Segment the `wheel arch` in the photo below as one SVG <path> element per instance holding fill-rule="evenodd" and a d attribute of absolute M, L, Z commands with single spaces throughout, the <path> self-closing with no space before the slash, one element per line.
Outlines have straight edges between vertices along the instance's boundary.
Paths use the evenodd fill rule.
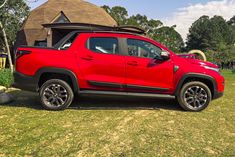
<path fill-rule="evenodd" d="M 185 83 L 193 81 L 198 81 L 203 83 L 206 84 L 211 91 L 212 97 L 215 97 L 215 95 L 217 91 L 217 84 L 214 78 L 208 75 L 202 74 L 193 73 L 189 73 L 187 74 L 186 74 L 181 78 L 176 87 L 176 89 L 174 95 L 177 96 L 179 94 L 180 90 L 183 86 Z"/>
<path fill-rule="evenodd" d="M 40 69 L 36 72 L 36 78 L 38 85 L 38 89 L 36 90 L 39 90 L 40 86 L 41 84 L 42 86 L 42 79 L 44 79 L 43 76 L 47 76 L 49 78 L 63 77 L 63 76 L 68 78 L 70 79 L 68 80 L 72 82 L 68 82 L 72 87 L 72 88 L 74 91 L 75 92 L 79 92 L 79 89 L 78 80 L 75 74 L 71 71 L 66 69 L 60 68 L 45 67 Z"/>

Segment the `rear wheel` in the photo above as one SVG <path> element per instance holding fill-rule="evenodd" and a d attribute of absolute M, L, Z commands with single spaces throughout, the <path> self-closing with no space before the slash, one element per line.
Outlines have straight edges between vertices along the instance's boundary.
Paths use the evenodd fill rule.
<path fill-rule="evenodd" d="M 179 95 L 177 96 L 177 100 L 180 105 L 184 110 L 189 111 L 198 112 L 204 110 L 208 106 L 211 101 L 211 97 L 212 98 L 211 92 L 207 85 L 203 84 L 205 83 L 194 81 L 196 82 L 190 82 L 185 84 L 180 91 Z"/>
<path fill-rule="evenodd" d="M 74 98 L 74 94 L 73 91 L 68 83 L 62 80 L 57 79 L 53 79 L 45 82 L 40 89 L 39 93 L 40 95 L 41 102 L 44 108 L 50 110 L 63 110 L 70 106 Z"/>

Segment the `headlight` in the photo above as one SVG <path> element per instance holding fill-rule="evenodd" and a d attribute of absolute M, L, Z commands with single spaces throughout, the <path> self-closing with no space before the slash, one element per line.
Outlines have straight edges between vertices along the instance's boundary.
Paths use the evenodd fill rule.
<path fill-rule="evenodd" d="M 203 66 L 204 68 L 215 71 L 219 73 L 220 72 L 219 68 L 215 68 L 207 66 Z"/>

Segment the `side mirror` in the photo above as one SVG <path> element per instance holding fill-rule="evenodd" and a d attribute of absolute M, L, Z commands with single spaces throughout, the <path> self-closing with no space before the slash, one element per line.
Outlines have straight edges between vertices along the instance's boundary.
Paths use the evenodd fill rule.
<path fill-rule="evenodd" d="M 164 60 L 165 61 L 170 59 L 170 53 L 166 51 L 162 51 L 160 55 L 163 61 Z"/>

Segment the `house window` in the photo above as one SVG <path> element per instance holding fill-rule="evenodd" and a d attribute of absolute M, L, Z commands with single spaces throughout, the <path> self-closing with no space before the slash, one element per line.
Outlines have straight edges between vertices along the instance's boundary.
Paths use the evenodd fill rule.
<path fill-rule="evenodd" d="M 47 40 L 36 40 L 34 44 L 34 46 L 41 47 L 47 47 Z"/>
<path fill-rule="evenodd" d="M 55 19 L 53 23 L 70 23 L 70 21 L 62 11 L 59 16 Z"/>

